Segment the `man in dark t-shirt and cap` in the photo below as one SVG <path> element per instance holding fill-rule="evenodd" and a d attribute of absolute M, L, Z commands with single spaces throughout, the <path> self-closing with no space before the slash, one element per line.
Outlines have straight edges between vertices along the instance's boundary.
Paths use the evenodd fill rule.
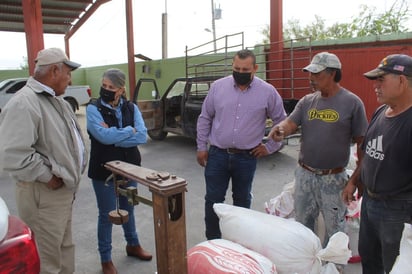
<path fill-rule="evenodd" d="M 363 274 L 390 273 L 399 253 L 400 242 L 405 223 L 411 223 L 412 219 L 412 81 L 412 57 L 401 54 L 393 54 L 384 58 L 376 68 L 364 74 L 366 78 L 373 80 L 378 102 L 383 105 L 376 110 L 372 118 L 362 145 L 363 158 L 359 167 L 355 171 L 343 192 L 343 199 L 349 203 L 353 198 L 353 194 L 356 188 L 363 188 L 363 196 L 361 210 L 359 241 L 359 252 L 362 259 Z"/>

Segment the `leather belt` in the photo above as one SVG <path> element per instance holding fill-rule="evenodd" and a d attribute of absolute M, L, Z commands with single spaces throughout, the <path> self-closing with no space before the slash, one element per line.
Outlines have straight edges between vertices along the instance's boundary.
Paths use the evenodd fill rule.
<path fill-rule="evenodd" d="M 211 147 L 214 147 L 220 150 L 227 152 L 229 154 L 235 154 L 246 153 L 250 153 L 251 151 L 251 149 L 243 149 L 233 148 L 229 148 L 223 149 L 216 146 L 211 145 L 213 146 Z"/>
<path fill-rule="evenodd" d="M 299 160 L 299 165 L 303 168 L 317 175 L 328 175 L 340 173 L 344 171 L 346 169 L 342 167 L 330 169 L 319 169 L 313 168 L 309 166 L 306 165 L 300 161 Z"/>
<path fill-rule="evenodd" d="M 368 189 L 367 190 L 368 196 L 373 199 L 384 200 L 388 198 L 390 197 L 388 195 L 384 195 L 376 193 L 373 192 Z"/>
<path fill-rule="evenodd" d="M 370 189 L 366 188 L 367 194 L 369 197 L 375 200 L 384 200 L 389 201 L 387 200 L 396 201 L 411 201 L 412 199 L 412 192 L 408 191 L 396 194 L 386 193 L 376 193 L 371 191 Z"/>

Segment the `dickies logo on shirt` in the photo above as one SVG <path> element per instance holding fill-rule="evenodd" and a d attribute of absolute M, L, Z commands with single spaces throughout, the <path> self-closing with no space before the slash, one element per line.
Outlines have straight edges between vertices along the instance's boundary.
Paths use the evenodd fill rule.
<path fill-rule="evenodd" d="M 321 120 L 325 122 L 334 122 L 338 121 L 339 117 L 339 113 L 332 109 L 318 110 L 314 108 L 308 111 L 308 119 L 311 120 Z"/>

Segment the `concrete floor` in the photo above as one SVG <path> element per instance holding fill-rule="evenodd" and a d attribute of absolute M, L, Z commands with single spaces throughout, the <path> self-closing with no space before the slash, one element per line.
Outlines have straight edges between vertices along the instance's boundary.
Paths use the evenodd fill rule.
<path fill-rule="evenodd" d="M 204 185 L 203 168 L 196 163 L 196 146 L 195 141 L 178 136 L 170 135 L 163 141 L 153 141 L 149 139 L 147 144 L 140 146 L 142 157 L 142 166 L 159 171 L 166 171 L 185 179 L 188 183 L 186 197 L 186 217 L 187 245 L 188 249 L 205 240 L 203 215 L 205 189 Z M 73 234 L 76 247 L 76 273 L 83 273 L 88 274 L 101 273 L 101 269 L 97 246 L 96 233 L 97 211 L 94 193 L 89 178 L 84 173 L 74 206 L 73 219 Z M 264 203 L 276 196 L 282 191 L 283 186 L 293 180 L 293 173 L 297 162 L 298 146 L 287 145 L 278 153 L 259 159 L 253 187 L 253 198 L 252 209 L 259 211 L 264 211 Z M 112 258 L 120 274 L 138 273 L 143 274 L 155 273 L 157 269 L 156 263 L 152 208 L 141 204 L 136 207 L 135 216 L 141 245 L 146 249 L 152 252 L 154 259 L 150 262 L 144 262 L 126 256 L 125 249 L 125 243 L 120 226 L 113 226 L 113 243 Z M 4 174 L 0 174 L 0 194 L 7 203 L 12 214 L 17 214 L 14 196 L 14 182 Z M 345 274 L 361 274 L 360 264 L 349 264 L 344 269 Z M 86 137 L 85 124 L 85 115 L 84 106 L 77 113 L 78 118 L 82 125 Z M 139 194 L 151 199 L 151 193 L 143 186 L 139 186 Z M 226 203 L 232 203 L 229 194 Z"/>

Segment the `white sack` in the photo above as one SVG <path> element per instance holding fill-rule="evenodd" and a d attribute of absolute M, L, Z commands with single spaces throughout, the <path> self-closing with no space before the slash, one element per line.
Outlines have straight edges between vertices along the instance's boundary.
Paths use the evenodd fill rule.
<path fill-rule="evenodd" d="M 399 254 L 391 271 L 390 274 L 410 274 L 412 270 L 412 259 L 411 261 L 412 255 L 412 225 L 407 223 L 404 224 L 404 229 L 402 235 L 400 245 L 400 254 Z"/>
<path fill-rule="evenodd" d="M 359 262 L 361 259 L 359 255 L 358 248 L 359 235 L 360 223 L 360 213 L 361 209 L 362 197 L 358 197 L 358 190 L 356 190 L 354 194 L 356 198 L 355 200 L 351 201 L 347 207 L 346 221 L 344 231 L 349 237 L 349 246 L 352 252 L 352 256 L 349 261 L 351 263 Z"/>
<path fill-rule="evenodd" d="M 323 265 L 321 271 L 321 273 L 319 274 L 339 274 L 339 272 L 336 267 L 335 264 L 331 263 L 326 263 L 328 264 Z"/>
<path fill-rule="evenodd" d="M 294 181 L 284 186 L 283 191 L 277 196 L 271 199 L 270 199 L 269 203 L 265 201 L 265 209 L 267 213 L 273 215 L 286 218 L 290 218 L 294 217 L 294 200 L 293 196 L 295 183 Z"/>
<path fill-rule="evenodd" d="M 331 238 L 328 245 L 333 251 L 322 251 L 322 257 L 318 253 L 322 250 L 319 238 L 309 229 L 298 222 L 267 214 L 249 209 L 234 206 L 226 204 L 219 203 L 214 205 L 214 210 L 220 219 L 219 223 L 223 238 L 240 244 L 259 253 L 268 258 L 275 264 L 279 274 L 304 273 L 320 273 L 322 261 L 325 257 L 334 259 L 333 263 L 347 262 L 350 256 L 350 252 L 348 248 L 348 241 L 347 239 L 344 247 L 338 246 L 338 252 L 334 251 L 337 244 L 334 243 L 334 239 Z M 344 235 L 337 237 L 339 241 L 343 238 L 348 236 L 343 233 L 337 232 Z M 344 253 L 336 256 L 340 252 Z"/>
<path fill-rule="evenodd" d="M 3 240 L 6 235 L 8 231 L 9 223 L 8 225 L 9 215 L 9 211 L 7 206 L 3 199 L 0 196 L 0 242 Z"/>
<path fill-rule="evenodd" d="M 348 248 L 349 240 L 348 236 L 344 233 L 338 232 L 331 236 L 328 243 L 326 247 L 318 252 L 317 256 L 321 257 L 323 261 L 333 262 L 340 264 L 347 264 L 348 260 L 351 256 L 351 252 Z"/>

